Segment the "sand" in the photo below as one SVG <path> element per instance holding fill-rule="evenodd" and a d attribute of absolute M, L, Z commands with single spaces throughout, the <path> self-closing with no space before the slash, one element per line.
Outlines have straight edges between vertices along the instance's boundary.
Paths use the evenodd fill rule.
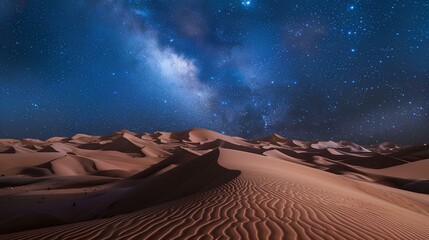
<path fill-rule="evenodd" d="M 287 139 L 276 134 L 257 140 L 250 140 L 227 136 L 205 129 L 192 129 L 173 133 L 161 132 L 138 134 L 124 130 L 104 136 L 76 135 L 70 138 L 54 137 L 44 141 L 33 139 L 0 139 L 0 239 L 429 239 L 429 195 L 425 194 L 429 188 L 429 149 L 428 145 L 405 146 L 387 143 L 363 147 L 351 142 L 307 142 Z"/>

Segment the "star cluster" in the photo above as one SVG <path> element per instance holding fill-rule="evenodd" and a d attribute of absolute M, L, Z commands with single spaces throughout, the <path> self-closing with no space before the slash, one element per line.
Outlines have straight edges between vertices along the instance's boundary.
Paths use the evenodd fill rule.
<path fill-rule="evenodd" d="M 293 0 L 289 1 L 239 0 L 200 1 L 196 0 L 170 1 L 159 0 L 97 1 L 2 0 L 0 7 L 0 138 L 17 138 L 28 137 L 45 138 L 56 135 L 69 136 L 79 132 L 103 134 L 122 129 L 127 129 L 139 132 L 161 130 L 174 131 L 196 127 L 208 128 L 227 134 L 255 138 L 275 132 L 290 138 L 309 140 L 321 139 L 350 140 L 365 144 L 381 141 L 392 141 L 400 143 L 415 143 L 429 140 L 429 4 L 424 1 L 371 1 L 367 0 L 339 1 Z"/>

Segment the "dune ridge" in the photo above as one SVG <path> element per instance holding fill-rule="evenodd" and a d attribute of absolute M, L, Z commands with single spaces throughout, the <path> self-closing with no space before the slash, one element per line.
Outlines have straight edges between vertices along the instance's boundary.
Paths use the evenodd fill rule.
<path fill-rule="evenodd" d="M 45 141 L 34 139 L 4 139 L 0 141 L 0 239 L 233 239 L 429 239 L 429 195 L 425 195 L 429 180 L 427 173 L 429 150 L 428 145 L 404 146 L 388 143 L 366 146 L 346 141 L 307 142 L 288 139 L 276 134 L 255 140 L 232 137 L 204 129 L 192 129 L 187 131 L 146 133 L 140 134 L 124 130 L 104 136 L 78 134 L 70 138 L 54 137 Z"/>

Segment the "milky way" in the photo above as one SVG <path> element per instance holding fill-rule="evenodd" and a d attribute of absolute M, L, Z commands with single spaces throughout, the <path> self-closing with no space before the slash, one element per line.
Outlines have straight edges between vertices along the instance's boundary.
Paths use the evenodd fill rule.
<path fill-rule="evenodd" d="M 429 4 L 424 1 L 272 1 L 254 0 L 206 1 L 194 0 L 172 1 L 163 0 L 89 1 L 4 0 L 0 2 L 0 138 L 19 138 L 26 137 L 45 138 L 55 135 L 69 136 L 79 132 L 103 134 L 122 129 L 143 132 L 159 130 L 173 131 L 197 127 L 209 128 L 227 134 L 255 138 L 275 132 L 290 138 L 309 140 L 321 139 L 350 140 L 365 144 L 388 140 L 403 143 L 427 142 L 429 136 Z"/>

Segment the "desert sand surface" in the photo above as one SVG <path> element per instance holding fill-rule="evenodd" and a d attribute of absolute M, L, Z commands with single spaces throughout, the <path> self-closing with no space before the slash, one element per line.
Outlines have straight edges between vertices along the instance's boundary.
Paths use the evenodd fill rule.
<path fill-rule="evenodd" d="M 288 139 L 276 134 L 256 140 L 227 136 L 204 128 L 178 132 L 160 132 L 139 134 L 124 130 L 104 136 L 78 134 L 72 137 L 54 137 L 44 141 L 35 139 L 0 139 L 0 239 L 289 239 L 429 239 L 429 144 L 406 146 L 387 142 L 369 146 L 361 146 L 352 142 L 315 141 L 310 142 Z"/>

